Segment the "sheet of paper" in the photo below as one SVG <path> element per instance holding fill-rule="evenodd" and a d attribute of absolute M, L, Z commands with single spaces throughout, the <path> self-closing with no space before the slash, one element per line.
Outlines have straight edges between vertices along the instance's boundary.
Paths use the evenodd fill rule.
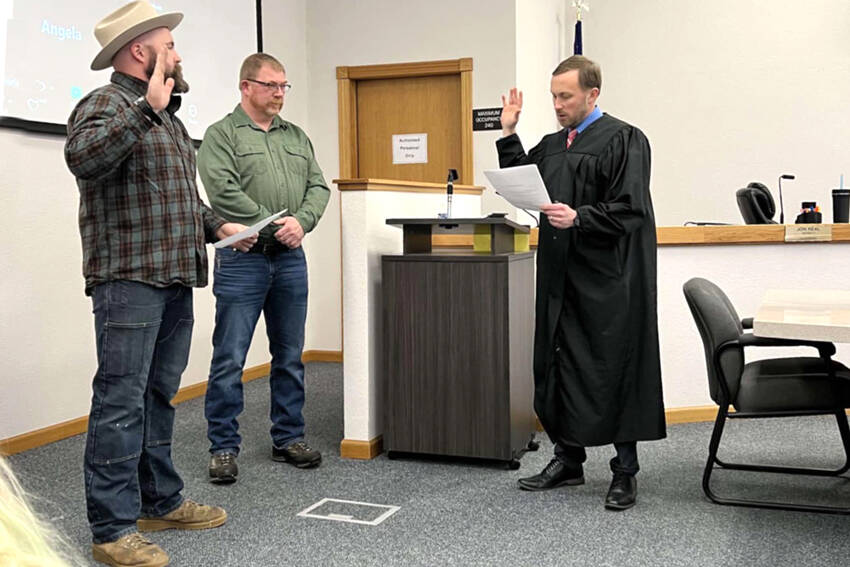
<path fill-rule="evenodd" d="M 236 242 L 253 235 L 256 234 L 271 222 L 283 216 L 287 212 L 287 208 L 270 216 L 239 232 L 214 243 L 214 248 L 222 248 L 230 246 Z"/>
<path fill-rule="evenodd" d="M 541 205 L 551 203 L 543 181 L 536 165 L 524 165 L 510 168 L 491 170 L 484 170 L 484 174 L 497 193 L 503 197 L 515 207 L 538 211 Z"/>

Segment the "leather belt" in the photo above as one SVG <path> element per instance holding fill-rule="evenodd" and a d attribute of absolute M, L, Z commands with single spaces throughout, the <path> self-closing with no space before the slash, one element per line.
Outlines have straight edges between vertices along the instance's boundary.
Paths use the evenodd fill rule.
<path fill-rule="evenodd" d="M 257 241 L 248 251 L 248 253 L 262 254 L 269 256 L 273 256 L 282 252 L 287 252 L 291 249 L 277 241 L 267 242 L 269 241 L 263 242 Z"/>

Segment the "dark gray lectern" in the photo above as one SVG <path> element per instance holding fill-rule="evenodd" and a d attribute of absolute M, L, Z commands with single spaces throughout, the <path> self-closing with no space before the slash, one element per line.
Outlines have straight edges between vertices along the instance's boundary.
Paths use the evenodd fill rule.
<path fill-rule="evenodd" d="M 476 219 L 390 219 L 386 222 L 404 229 L 404 254 L 382 256 L 383 344 L 383 384 L 385 400 L 384 446 L 390 457 L 410 453 L 491 459 L 506 462 L 510 468 L 517 468 L 523 451 L 536 449 L 533 405 L 532 352 L 534 306 L 534 253 L 528 250 L 529 228 L 503 218 Z M 477 251 L 465 249 L 431 250 L 432 231 L 445 233 L 473 234 Z"/>

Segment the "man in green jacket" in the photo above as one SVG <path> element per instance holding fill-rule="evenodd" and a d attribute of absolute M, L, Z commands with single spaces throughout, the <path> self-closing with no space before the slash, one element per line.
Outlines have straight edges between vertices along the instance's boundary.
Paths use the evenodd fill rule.
<path fill-rule="evenodd" d="M 234 111 L 208 129 L 198 154 L 198 168 L 212 208 L 227 220 L 251 225 L 285 209 L 287 214 L 262 230 L 256 243 L 247 253 L 225 247 L 216 250 L 213 291 L 216 298 L 216 316 L 213 344 L 214 348 L 205 404 L 211 455 L 209 473 L 212 483 L 234 483 L 238 473 L 236 462 L 241 443 L 237 419 L 243 408 L 242 371 L 260 311 L 264 313 L 272 358 L 270 375 L 273 460 L 288 462 L 301 469 L 319 466 L 322 455 L 304 441 L 304 368 L 302 363 L 308 287 L 305 255 L 301 246 L 304 235 L 316 226 L 331 195 L 315 158 L 311 142 L 301 128 L 278 117 L 290 87 L 283 65 L 268 54 L 257 53 L 244 60 L 240 72 L 241 101 Z"/>

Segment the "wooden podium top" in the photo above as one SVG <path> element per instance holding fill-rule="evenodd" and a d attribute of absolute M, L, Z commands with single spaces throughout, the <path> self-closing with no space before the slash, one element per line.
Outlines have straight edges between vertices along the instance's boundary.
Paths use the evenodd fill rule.
<path fill-rule="evenodd" d="M 445 193 L 447 184 L 400 180 L 359 178 L 361 179 L 334 179 L 333 181 L 340 191 L 389 191 L 423 193 Z M 453 184 L 455 194 L 481 195 L 485 188 L 482 186 Z"/>
<path fill-rule="evenodd" d="M 464 229 L 471 233 L 475 226 L 486 225 L 503 225 L 521 233 L 529 233 L 531 229 L 530 226 L 520 224 L 504 216 L 465 218 L 394 218 L 386 219 L 386 224 L 396 226 L 405 226 L 409 225 L 426 226 L 437 228 L 449 229 L 453 233 L 464 232 Z"/>

